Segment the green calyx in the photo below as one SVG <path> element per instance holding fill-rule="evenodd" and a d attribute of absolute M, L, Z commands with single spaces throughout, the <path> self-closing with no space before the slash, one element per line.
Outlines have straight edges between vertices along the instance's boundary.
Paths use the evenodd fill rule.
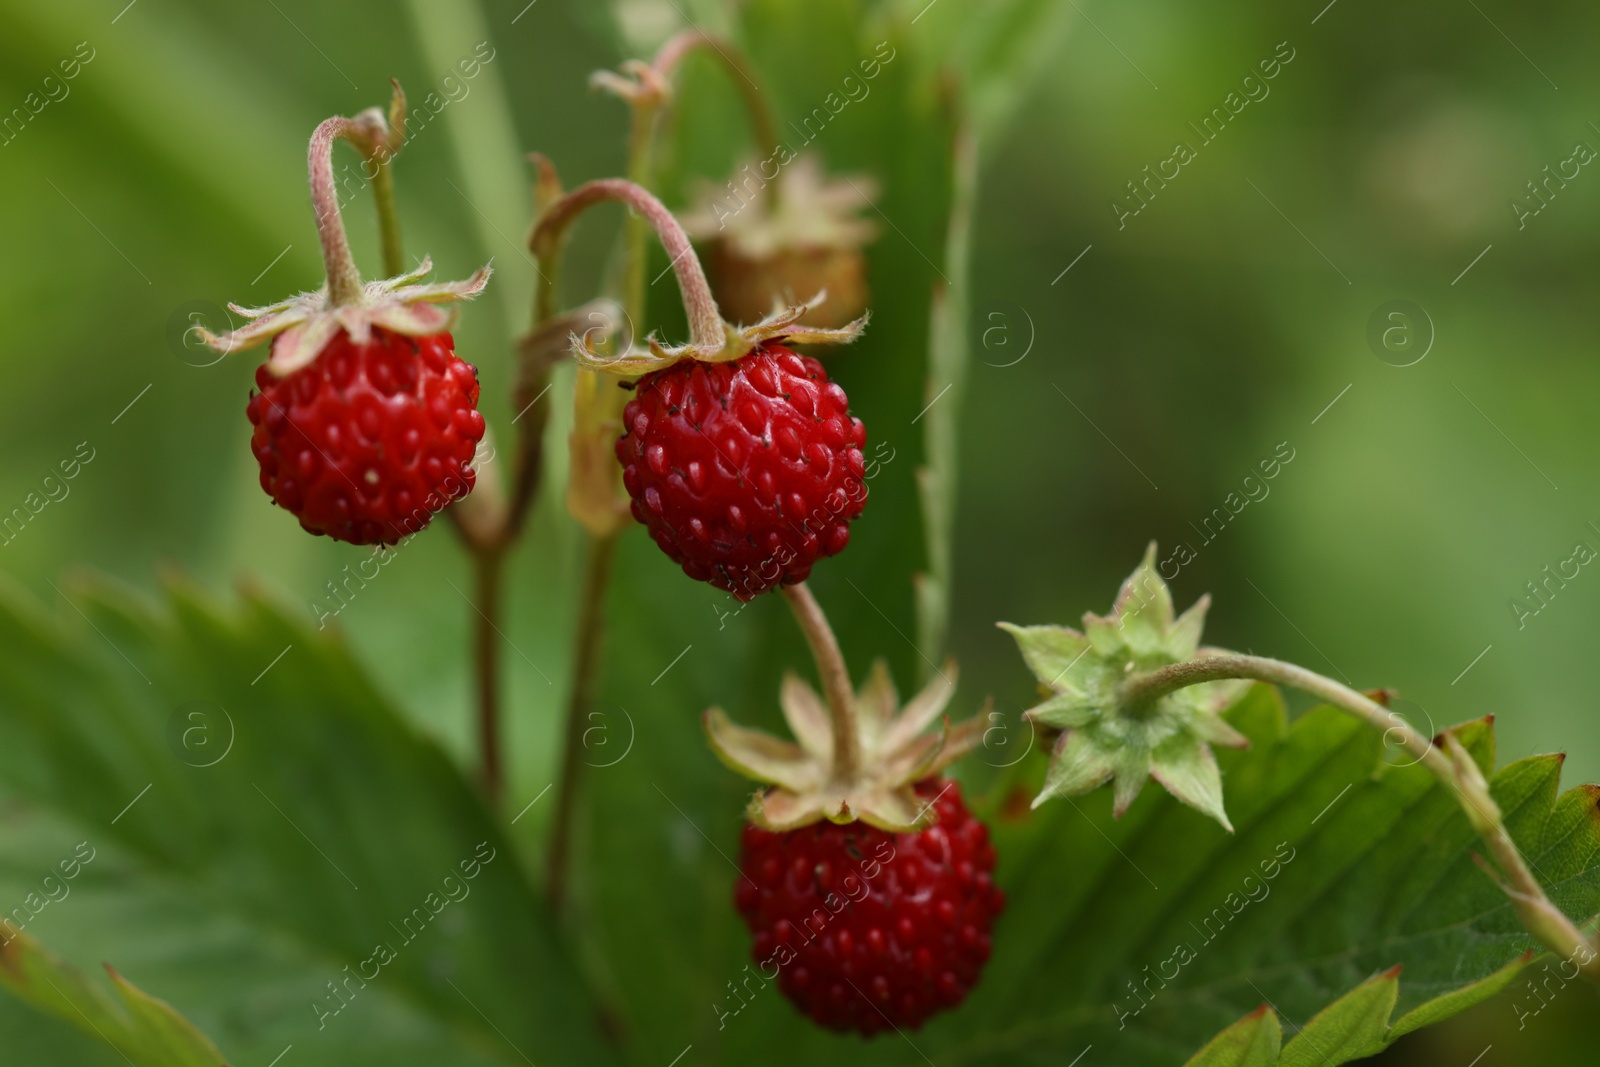
<path fill-rule="evenodd" d="M 1065 627 L 998 624 L 1014 637 L 1047 698 L 1025 714 L 1036 724 L 1061 730 L 1035 808 L 1051 797 L 1084 794 L 1109 781 L 1114 781 L 1114 815 L 1121 817 L 1137 797 L 1150 776 L 1179 800 L 1213 818 L 1232 832 L 1223 804 L 1222 780 L 1211 746 L 1248 747 L 1247 739 L 1221 718 L 1220 712 L 1238 699 L 1253 682 L 1233 679 L 1201 683 L 1168 692 L 1153 692 L 1134 684 L 1153 670 L 1222 652 L 1199 647 L 1209 596 L 1176 617 L 1169 589 L 1155 567 L 1156 545 L 1152 542 L 1140 564 L 1123 584 L 1109 616 L 1084 615 L 1082 632 Z"/>

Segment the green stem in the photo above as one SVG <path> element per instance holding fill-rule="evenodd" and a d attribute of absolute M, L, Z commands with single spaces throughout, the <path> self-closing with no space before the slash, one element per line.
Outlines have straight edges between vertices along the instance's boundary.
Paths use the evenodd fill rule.
<path fill-rule="evenodd" d="M 559 908 L 564 901 L 569 863 L 583 737 L 597 675 L 604 630 L 604 603 L 616 547 L 616 534 L 591 539 L 584 577 L 574 655 L 572 688 L 569 696 L 562 761 L 559 772 L 555 815 L 546 874 L 547 893 L 553 907 Z"/>
<path fill-rule="evenodd" d="M 398 80 L 391 78 L 392 96 L 387 117 L 375 108 L 362 113 L 356 119 L 367 135 L 358 144 L 372 170 L 370 177 L 377 211 L 385 276 L 392 278 L 404 273 L 406 267 L 391 169 L 393 158 L 404 144 L 407 112 L 407 102 Z"/>
<path fill-rule="evenodd" d="M 831 717 L 833 741 L 833 775 L 836 782 L 852 783 L 859 773 L 862 757 L 860 747 L 858 719 L 848 670 L 836 638 L 819 604 L 805 582 L 780 587 L 810 647 L 820 675 Z"/>
<path fill-rule="evenodd" d="M 1572 961 L 1588 979 L 1600 985 L 1600 952 L 1569 918 L 1550 901 L 1510 835 L 1481 771 L 1453 735 L 1445 733 L 1443 750 L 1397 715 L 1354 689 L 1294 664 L 1263 657 L 1231 654 L 1201 657 L 1130 677 L 1123 685 L 1121 707 L 1134 714 L 1154 705 L 1162 696 L 1194 684 L 1227 679 L 1252 679 L 1297 688 L 1348 712 L 1388 736 L 1394 734 L 1401 745 L 1455 793 L 1473 829 L 1482 837 L 1500 872 L 1488 871 L 1506 893 L 1523 925 L 1551 950 Z"/>
<path fill-rule="evenodd" d="M 378 216 L 384 273 L 389 278 L 402 274 L 406 270 L 392 175 L 389 162 L 376 162 L 376 171 L 372 179 L 372 187 Z"/>
<path fill-rule="evenodd" d="M 626 249 L 627 263 L 624 284 L 624 309 L 634 330 L 643 319 L 646 299 L 647 252 L 650 224 L 641 213 L 630 213 L 626 225 Z M 658 107 L 653 101 L 639 100 L 633 103 L 630 134 L 628 177 L 631 181 L 642 188 L 649 188 L 652 167 L 651 154 L 652 135 Z"/>

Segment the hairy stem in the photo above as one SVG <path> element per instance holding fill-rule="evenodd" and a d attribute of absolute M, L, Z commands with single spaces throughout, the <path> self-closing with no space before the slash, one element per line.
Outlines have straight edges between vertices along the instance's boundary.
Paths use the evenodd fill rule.
<path fill-rule="evenodd" d="M 810 647 L 821 679 L 832 722 L 833 746 L 833 775 L 838 782 L 851 782 L 857 777 L 861 761 L 858 722 L 849 673 L 836 638 L 820 606 L 806 584 L 802 582 L 780 587 Z"/>
<path fill-rule="evenodd" d="M 1472 827 L 1482 837 L 1500 872 L 1488 871 L 1505 892 L 1523 925 L 1547 947 L 1573 963 L 1590 980 L 1600 984 L 1600 952 L 1569 918 L 1550 901 L 1508 832 L 1481 771 L 1453 735 L 1445 733 L 1443 750 L 1397 715 L 1356 690 L 1294 664 L 1263 657 L 1228 654 L 1194 659 L 1130 677 L 1122 688 L 1122 706 L 1135 715 L 1171 692 L 1199 683 L 1227 679 L 1252 679 L 1298 688 L 1353 715 L 1397 741 L 1455 793 Z"/>
<path fill-rule="evenodd" d="M 554 823 L 546 872 L 547 894 L 553 906 L 559 908 L 564 900 L 569 861 L 583 737 L 597 675 L 604 630 L 604 602 L 612 568 L 616 543 L 616 534 L 591 539 L 584 577 L 574 655 L 572 688 L 569 696 L 562 761 L 560 766 Z"/>
<path fill-rule="evenodd" d="M 358 303 L 362 295 L 362 280 L 354 262 L 339 208 L 338 194 L 332 167 L 332 147 L 335 139 L 343 138 L 359 145 L 365 135 L 356 121 L 344 117 L 332 117 L 319 124 L 311 138 L 308 151 L 308 173 L 319 238 L 326 270 L 330 302 L 336 306 Z"/>
<path fill-rule="evenodd" d="M 674 216 L 658 199 L 636 183 L 622 179 L 602 179 L 585 183 L 553 202 L 541 216 L 529 241 L 541 264 L 554 260 L 560 243 L 571 224 L 586 209 L 598 203 L 609 201 L 621 202 L 638 214 L 653 228 L 672 262 L 689 322 L 691 341 L 698 346 L 720 347 L 725 341 L 725 327 L 703 269 L 686 234 Z M 541 295 L 555 286 L 541 286 Z M 552 312 L 554 295 L 549 298 Z"/>
<path fill-rule="evenodd" d="M 478 707 L 478 726 L 480 757 L 480 783 L 492 807 L 498 804 L 503 790 L 503 765 L 501 748 L 499 682 L 499 654 L 503 554 L 498 547 L 478 550 L 473 554 L 477 617 L 474 636 L 474 668 Z"/>
<path fill-rule="evenodd" d="M 393 93 L 387 115 L 378 108 L 368 108 L 353 118 L 335 117 L 327 119 L 314 130 L 308 150 L 308 171 L 319 236 L 327 273 L 330 300 L 335 306 L 359 302 L 363 286 L 351 252 L 339 208 L 339 198 L 332 166 L 332 145 L 337 138 L 350 142 L 363 155 L 365 172 L 372 185 L 379 221 L 385 276 L 392 277 L 405 271 L 392 178 L 388 165 L 405 140 L 406 100 L 397 80 L 391 79 Z"/>
<path fill-rule="evenodd" d="M 776 121 L 756 78 L 753 66 L 733 42 L 693 29 L 678 33 L 661 47 L 651 65 L 665 80 L 685 56 L 698 49 L 720 60 L 731 75 L 744 103 L 754 136 L 762 153 L 772 152 L 779 142 Z"/>

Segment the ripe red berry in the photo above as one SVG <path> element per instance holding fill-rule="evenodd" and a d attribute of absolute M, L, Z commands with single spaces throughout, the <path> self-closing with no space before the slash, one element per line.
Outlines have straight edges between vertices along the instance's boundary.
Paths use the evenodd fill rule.
<path fill-rule="evenodd" d="M 849 414 L 847 397 L 816 360 L 769 341 L 733 362 L 709 363 L 686 359 L 643 377 L 623 416 L 624 433 L 615 446 L 634 516 L 686 574 L 747 600 L 776 586 L 804 581 L 816 559 L 838 553 L 849 542 L 849 524 L 864 506 L 864 426 Z"/>
<path fill-rule="evenodd" d="M 892 1027 L 915 1028 L 933 1014 L 961 1003 L 975 983 L 990 952 L 992 923 L 1004 906 L 1004 893 L 991 882 L 996 855 L 984 825 L 969 815 L 955 782 L 931 778 L 916 785 L 917 793 L 935 806 L 939 821 L 921 832 L 890 834 L 863 823 L 818 822 L 783 834 L 745 825 L 735 903 L 754 936 L 753 956 L 763 977 L 775 977 L 781 991 L 814 1021 L 827 1028 L 871 1034 Z"/>
<path fill-rule="evenodd" d="M 413 338 L 375 327 L 367 344 L 356 344 L 342 331 L 308 364 L 280 379 L 263 364 L 246 411 L 254 427 L 251 445 L 259 464 L 261 486 L 278 505 L 295 514 L 305 530 L 355 544 L 392 544 L 426 526 L 434 513 L 470 492 L 476 479 L 470 465 L 486 425 L 476 406 L 480 392 L 475 368 L 455 355 L 448 331 Z"/>

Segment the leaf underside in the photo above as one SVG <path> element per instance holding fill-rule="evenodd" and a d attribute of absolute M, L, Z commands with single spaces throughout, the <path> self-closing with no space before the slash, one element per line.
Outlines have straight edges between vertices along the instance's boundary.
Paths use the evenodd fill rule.
<path fill-rule="evenodd" d="M 1176 1064 L 1217 1033 L 1191 1064 L 1338 1064 L 1374 1054 L 1405 1033 L 1458 1013 L 1508 987 L 1539 950 L 1500 892 L 1472 861 L 1479 844 L 1454 800 L 1422 767 L 1386 763 L 1381 735 L 1331 707 L 1313 708 L 1290 725 L 1276 690 L 1259 685 L 1224 716 L 1252 740 L 1250 750 L 1218 752 L 1237 834 L 1231 837 L 1169 798 L 1147 793 L 1120 822 L 1110 819 L 1107 790 L 1047 807 L 1018 823 L 999 822 L 997 840 L 1011 905 L 994 951 L 1030 956 L 973 996 L 980 1033 L 953 1042 L 938 1062 L 1024 1063 L 1041 1046 L 1074 1056 L 1088 1044 L 1118 1064 Z M 1490 781 L 1509 828 L 1554 901 L 1572 916 L 1584 920 L 1600 908 L 1600 788 L 1587 785 L 1558 793 L 1561 756 L 1539 756 L 1506 765 Z M 1493 762 L 1492 722 L 1483 719 L 1455 728 L 1458 737 L 1487 772 Z M 1280 1019 L 1288 1040 L 1278 1050 Z"/>

